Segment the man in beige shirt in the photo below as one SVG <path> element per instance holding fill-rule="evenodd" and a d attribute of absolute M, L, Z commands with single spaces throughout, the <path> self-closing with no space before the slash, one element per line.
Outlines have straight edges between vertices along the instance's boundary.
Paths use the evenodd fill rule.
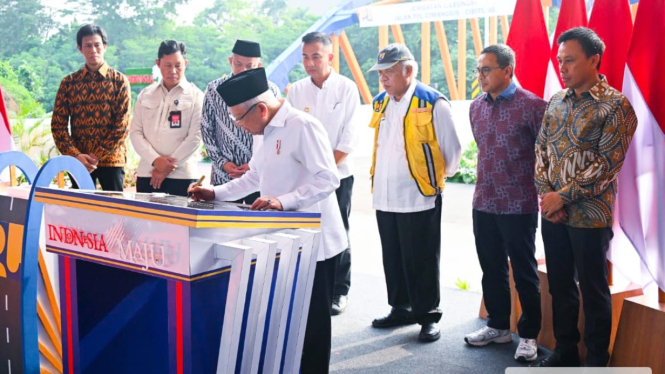
<path fill-rule="evenodd" d="M 141 156 L 137 174 L 137 192 L 163 192 L 175 195 L 187 196 L 187 187 L 198 178 L 197 159 L 193 157 L 201 142 L 201 133 L 200 122 L 204 93 L 185 79 L 185 70 L 188 63 L 186 56 L 186 47 L 184 43 L 172 40 L 161 42 L 156 63 L 162 73 L 162 80 L 147 87 L 139 93 L 130 127 L 130 139 L 136 151 Z"/>

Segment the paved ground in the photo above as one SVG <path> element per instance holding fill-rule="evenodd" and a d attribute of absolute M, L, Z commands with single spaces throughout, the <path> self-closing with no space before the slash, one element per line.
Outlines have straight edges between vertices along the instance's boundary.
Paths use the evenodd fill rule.
<path fill-rule="evenodd" d="M 331 366 L 331 373 L 342 374 L 484 374 L 503 374 L 508 366 L 525 366 L 512 359 L 519 340 L 514 335 L 512 343 L 490 345 L 482 348 L 470 347 L 463 342 L 464 335 L 484 326 L 485 322 L 477 317 L 481 294 L 447 287 L 442 288 L 442 301 L 443 317 L 440 323 L 442 336 L 439 341 L 431 343 L 420 343 L 417 338 L 420 329 L 418 325 L 386 329 L 375 329 L 370 326 L 371 320 L 388 312 L 383 277 L 357 273 L 353 273 L 355 284 L 351 289 L 349 307 L 343 315 L 333 317 L 333 334 Z"/>

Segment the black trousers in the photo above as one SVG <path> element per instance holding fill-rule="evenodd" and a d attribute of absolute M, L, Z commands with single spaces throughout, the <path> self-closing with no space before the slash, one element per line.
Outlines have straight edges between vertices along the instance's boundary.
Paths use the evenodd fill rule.
<path fill-rule="evenodd" d="M 338 255 L 324 261 L 317 261 L 304 341 L 303 353 L 301 360 L 301 374 L 328 374 L 329 368 L 331 349 L 331 314 L 335 273 L 339 255 Z"/>
<path fill-rule="evenodd" d="M 245 204 L 250 205 L 254 203 L 254 201 L 260 197 L 260 192 L 258 191 L 245 196 L 245 197 L 238 200 L 232 201 L 232 202 L 240 204 Z"/>
<path fill-rule="evenodd" d="M 410 310 L 416 321 L 420 324 L 438 322 L 442 315 L 439 308 L 440 298 L 440 248 L 441 226 L 441 195 L 436 198 L 435 208 L 429 210 L 411 213 L 395 213 L 380 211 L 376 212 L 377 219 L 382 248 L 384 269 L 388 294 L 388 302 L 393 308 L 398 309 Z"/>
<path fill-rule="evenodd" d="M 576 278 L 576 274 L 583 297 L 583 308 L 585 315 L 585 332 L 584 341 L 587 348 L 587 366 L 605 366 L 609 360 L 608 350 L 610 341 L 612 317 L 611 295 L 607 279 L 608 272 L 606 256 L 613 233 L 611 227 L 603 228 L 577 228 L 562 224 L 554 224 L 544 219 L 542 219 L 542 233 L 545 249 L 549 287 L 552 297 L 553 319 L 553 327 L 556 344 L 555 350 L 563 355 L 578 355 L 577 345 L 580 339 L 580 334 L 577 327 L 580 299 Z"/>
<path fill-rule="evenodd" d="M 336 191 L 337 200 L 349 243 L 349 247 L 340 254 L 335 277 L 334 295 L 348 295 L 351 283 L 351 246 L 349 234 L 349 218 L 351 211 L 352 192 L 354 181 L 354 176 L 350 176 L 341 180 L 340 185 Z"/>
<path fill-rule="evenodd" d="M 164 179 L 159 189 L 153 188 L 150 184 L 151 177 L 137 177 L 136 190 L 141 193 L 149 193 L 156 192 L 167 193 L 171 195 L 188 196 L 187 191 L 190 184 L 196 182 L 196 179 L 178 179 L 168 178 Z"/>
<path fill-rule="evenodd" d="M 494 214 L 473 210 L 473 227 L 477 252 L 480 264 L 483 271 L 482 286 L 485 305 L 488 312 L 488 319 L 487 326 L 498 329 L 510 329 L 511 299 L 510 294 L 508 256 L 513 270 L 513 277 L 522 307 L 522 314 L 518 323 L 518 329 L 520 337 L 530 339 L 536 339 L 541 329 L 541 317 L 540 288 L 535 255 L 535 236 L 539 214 Z"/>
<path fill-rule="evenodd" d="M 99 182 L 103 191 L 123 191 L 125 171 L 123 167 L 97 167 L 90 175 L 95 185 Z M 72 176 L 70 174 L 70 180 L 71 178 L 73 188 L 78 189 L 78 185 Z"/>

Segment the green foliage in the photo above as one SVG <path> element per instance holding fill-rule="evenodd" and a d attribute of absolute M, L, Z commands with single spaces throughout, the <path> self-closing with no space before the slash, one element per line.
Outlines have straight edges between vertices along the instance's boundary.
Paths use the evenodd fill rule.
<path fill-rule="evenodd" d="M 560 8 L 555 7 L 551 7 L 550 9 L 549 7 L 549 18 L 546 20 L 548 24 L 548 30 L 551 34 L 555 31 L 560 11 Z"/>
<path fill-rule="evenodd" d="M 44 114 L 44 110 L 38 102 L 32 92 L 41 92 L 40 80 L 29 65 L 21 65 L 18 71 L 12 68 L 11 63 L 0 61 L 0 84 L 3 90 L 9 96 L 7 107 L 10 117 L 26 115 L 40 116 Z"/>
<path fill-rule="evenodd" d="M 287 7 L 284 0 L 269 0 L 263 5 L 241 0 L 219 0 L 198 15 L 192 25 L 176 24 L 175 4 L 185 4 L 185 0 L 68 0 L 59 15 L 70 16 L 76 14 L 79 19 L 92 18 L 107 31 L 109 44 L 105 56 L 108 63 L 117 70 L 124 71 L 128 68 L 139 68 L 152 67 L 157 56 L 157 51 L 160 41 L 167 39 L 181 40 L 187 45 L 189 65 L 186 73 L 187 79 L 203 90 L 211 81 L 230 71 L 228 59 L 235 39 L 240 38 L 259 41 L 262 47 L 263 63 L 265 67 L 319 18 L 300 8 Z M 76 47 L 76 33 L 81 25 L 75 22 L 50 29 L 51 35 L 41 43 L 32 43 L 28 37 L 24 38 L 18 49 L 6 54 L 0 53 L 0 77 L 4 77 L 3 88 L 8 77 L 12 83 L 6 83 L 22 99 L 27 97 L 25 90 L 48 111 L 52 111 L 56 93 L 63 78 L 82 67 L 84 60 Z M 14 27 L 11 20 L 0 17 L 0 29 L 10 29 Z M 303 69 L 296 69 L 295 79 L 306 76 Z M 135 99 L 141 89 L 135 86 L 132 90 Z M 6 76 L 11 69 L 12 77 Z"/>
<path fill-rule="evenodd" d="M 473 140 L 462 154 L 460 165 L 458 172 L 452 177 L 447 178 L 445 181 L 455 183 L 474 184 L 477 179 L 477 156 L 478 150 L 476 142 Z"/>
<path fill-rule="evenodd" d="M 16 72 L 12 67 L 10 63 L 6 61 L 4 62 L 0 61 L 0 78 L 4 78 L 9 80 L 12 81 L 18 81 L 18 76 Z"/>
<path fill-rule="evenodd" d="M 455 286 L 462 290 L 468 291 L 471 290 L 471 286 L 469 282 L 458 277 L 455 283 Z"/>
<path fill-rule="evenodd" d="M 207 150 L 203 144 L 201 144 L 198 150 L 199 156 L 201 160 L 201 162 L 206 163 L 211 163 L 212 161 L 209 156 L 207 152 Z"/>
<path fill-rule="evenodd" d="M 21 104 L 17 113 L 13 116 L 13 120 L 11 124 L 14 142 L 19 150 L 29 156 L 39 168 L 49 159 L 57 155 L 58 153 L 51 134 L 50 121 L 45 121 L 49 118 L 43 115 L 43 110 L 39 104 L 34 100 L 30 102 L 25 102 Z"/>
<path fill-rule="evenodd" d="M 47 36 L 48 31 L 53 27 L 54 22 L 47 13 L 40 0 L 4 0 L 0 2 L 0 40 L 2 40 L 2 48 L 0 48 L 0 58 L 8 58 L 29 48 L 39 46 L 43 37 Z"/>

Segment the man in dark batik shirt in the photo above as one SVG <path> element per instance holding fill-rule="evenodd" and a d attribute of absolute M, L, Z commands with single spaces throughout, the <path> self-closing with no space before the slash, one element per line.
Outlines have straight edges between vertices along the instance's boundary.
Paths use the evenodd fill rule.
<path fill-rule="evenodd" d="M 535 181 L 541 200 L 543 242 L 545 250 L 549 291 L 552 296 L 553 328 L 556 344 L 555 351 L 534 366 L 546 367 L 579 366 L 578 343 L 581 337 L 577 327 L 581 289 L 585 319 L 584 341 L 587 349 L 586 366 L 606 366 L 609 359 L 609 348 L 612 323 L 612 303 L 607 277 L 608 272 L 606 256 L 613 233 L 612 228 L 618 176 L 637 124 L 635 112 L 626 97 L 608 84 L 605 77 L 598 73 L 605 47 L 603 42 L 593 30 L 581 27 L 565 31 L 557 40 L 559 44 L 558 55 L 561 77 L 567 89 L 557 93 L 550 99 L 536 145 Z"/>

